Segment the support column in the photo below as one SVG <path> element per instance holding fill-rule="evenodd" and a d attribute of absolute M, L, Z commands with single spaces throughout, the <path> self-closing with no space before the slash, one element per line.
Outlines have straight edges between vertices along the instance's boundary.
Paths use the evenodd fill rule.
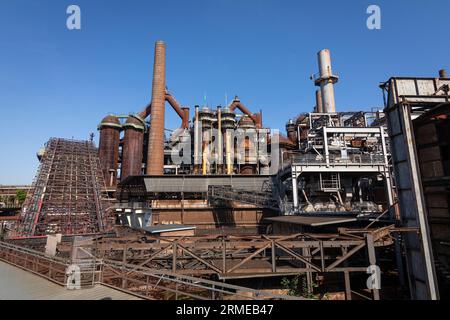
<path fill-rule="evenodd" d="M 292 178 L 293 196 L 293 200 L 294 212 L 298 212 L 299 208 L 298 191 L 297 174 L 295 171 L 295 167 L 292 167 L 293 172 L 292 174 Z"/>
<path fill-rule="evenodd" d="M 374 244 L 373 235 L 369 233 L 366 236 L 367 247 L 369 259 L 370 266 L 376 266 L 376 257 Z M 374 300 L 380 300 L 380 298 L 379 289 L 375 288 L 373 290 L 372 288 L 373 296 Z M 376 275 L 380 277 L 382 276 L 380 275 Z"/>
<path fill-rule="evenodd" d="M 324 141 L 323 141 L 325 157 L 326 161 L 326 166 L 329 167 L 330 163 L 329 155 L 328 144 L 328 139 L 327 128 L 325 127 L 323 127 L 323 137 Z"/>
<path fill-rule="evenodd" d="M 350 275 L 349 271 L 344 271 L 345 288 L 346 300 L 352 300 L 351 289 Z"/>

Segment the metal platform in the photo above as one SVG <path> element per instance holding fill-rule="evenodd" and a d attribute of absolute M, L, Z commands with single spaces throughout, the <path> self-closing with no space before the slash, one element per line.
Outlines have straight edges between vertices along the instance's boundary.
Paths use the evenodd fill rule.
<path fill-rule="evenodd" d="M 325 216 L 321 217 L 315 216 L 309 216 L 306 215 L 302 216 L 285 216 L 269 218 L 266 219 L 267 221 L 285 223 L 302 225 L 315 227 L 320 226 L 340 224 L 346 223 L 353 222 L 357 221 L 357 219 L 353 217 L 335 217 Z"/>

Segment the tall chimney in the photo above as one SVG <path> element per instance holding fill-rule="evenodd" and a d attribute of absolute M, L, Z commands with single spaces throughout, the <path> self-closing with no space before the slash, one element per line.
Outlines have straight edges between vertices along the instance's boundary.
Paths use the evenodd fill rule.
<path fill-rule="evenodd" d="M 165 112 L 165 51 L 166 49 L 164 41 L 157 41 L 155 45 L 154 65 L 153 74 L 151 110 L 151 120 L 148 140 L 149 142 L 146 171 L 147 175 L 163 175 L 164 163 L 164 134 Z"/>
<path fill-rule="evenodd" d="M 321 92 L 320 90 L 316 90 L 316 112 L 319 113 L 323 113 L 323 104 Z"/>
<path fill-rule="evenodd" d="M 440 71 L 439 69 L 439 74 L 440 78 L 448 78 L 447 71 L 446 69 L 441 69 Z"/>
<path fill-rule="evenodd" d="M 335 104 L 334 89 L 334 84 L 338 82 L 338 77 L 335 75 L 333 75 L 331 64 L 331 59 L 330 52 L 327 48 L 318 52 L 319 77 L 315 77 L 314 81 L 316 86 L 320 86 L 322 99 L 323 111 L 326 113 L 332 113 L 336 112 Z"/>

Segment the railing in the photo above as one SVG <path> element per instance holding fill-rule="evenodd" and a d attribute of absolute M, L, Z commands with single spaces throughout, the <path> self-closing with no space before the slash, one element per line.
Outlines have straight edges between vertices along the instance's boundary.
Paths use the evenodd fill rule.
<path fill-rule="evenodd" d="M 0 245 L 0 260 L 4 261 L 20 268 L 28 270 L 60 285 L 65 285 L 67 281 L 66 269 L 70 264 L 68 260 L 61 258 L 48 256 L 41 252 L 7 243 L 1 242 Z"/>
<path fill-rule="evenodd" d="M 361 165 L 385 165 L 385 159 L 383 155 L 363 154 L 352 154 L 345 158 L 341 156 L 329 154 L 329 164 L 331 165 L 360 166 Z M 296 165 L 303 165 L 307 166 L 312 165 L 326 165 L 326 160 L 325 156 L 321 155 L 301 154 L 291 154 L 292 163 Z"/>
<path fill-rule="evenodd" d="M 171 299 L 222 300 L 233 299 L 258 300 L 268 299 L 271 300 L 304 300 L 303 298 L 283 295 L 272 294 L 258 290 L 243 287 L 175 273 L 163 270 L 151 269 L 146 267 L 134 265 L 112 260 L 104 260 L 103 279 L 103 283 L 115 287 L 119 287 L 129 292 L 147 298 L 166 300 Z"/>
<path fill-rule="evenodd" d="M 272 294 L 257 290 L 175 273 L 164 270 L 158 270 L 129 264 L 118 261 L 97 258 L 72 260 L 59 257 L 49 256 L 41 252 L 0 241 L 0 261 L 4 261 L 10 264 L 31 272 L 62 286 L 66 286 L 70 275 L 69 266 L 74 265 L 80 269 L 80 288 L 88 287 L 98 284 L 104 285 L 147 299 L 161 299 L 165 300 L 180 299 L 197 299 L 201 300 L 232 299 L 260 300 L 264 299 L 275 300 L 303 300 L 303 298 Z"/>
<path fill-rule="evenodd" d="M 310 78 L 315 82 L 320 80 L 321 78 L 322 80 L 322 76 L 320 72 L 317 73 L 313 74 L 312 74 Z M 327 78 L 331 77 L 338 78 L 339 76 L 338 74 L 333 72 L 333 74 L 328 75 L 324 76 Z"/>

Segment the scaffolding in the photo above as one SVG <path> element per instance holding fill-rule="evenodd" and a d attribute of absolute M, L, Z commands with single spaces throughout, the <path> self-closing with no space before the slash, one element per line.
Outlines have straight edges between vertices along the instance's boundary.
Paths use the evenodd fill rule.
<path fill-rule="evenodd" d="M 105 184 L 97 154 L 97 150 L 92 141 L 80 141 L 51 138 L 46 144 L 45 152 L 43 156 L 36 176 L 23 207 L 20 223 L 16 229 L 16 237 L 29 237 L 60 233 L 66 235 L 99 233 L 107 230 L 109 225 L 107 217 L 107 198 Z"/>

